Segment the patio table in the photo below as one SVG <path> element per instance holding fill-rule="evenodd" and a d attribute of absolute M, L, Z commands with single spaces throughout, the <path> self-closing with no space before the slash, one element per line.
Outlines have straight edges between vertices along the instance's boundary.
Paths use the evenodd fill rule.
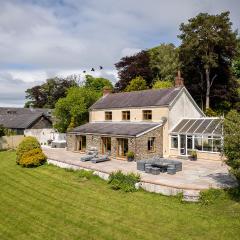
<path fill-rule="evenodd" d="M 162 172 L 167 170 L 167 168 L 169 164 L 170 163 L 166 163 L 162 162 L 163 163 L 156 163 L 152 164 L 153 167 L 157 167 L 161 169 Z"/>

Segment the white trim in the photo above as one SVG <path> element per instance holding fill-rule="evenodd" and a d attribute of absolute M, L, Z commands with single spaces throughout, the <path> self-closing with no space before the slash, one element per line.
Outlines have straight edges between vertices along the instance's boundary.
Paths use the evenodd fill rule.
<path fill-rule="evenodd" d="M 211 122 L 210 120 L 210 122 L 202 133 L 203 136 L 204 134 L 204 133 L 206 130 L 210 125 L 213 121 L 213 118 Z M 212 133 L 213 133 L 213 132 L 212 131 Z"/>
<path fill-rule="evenodd" d="M 221 121 L 219 121 L 219 122 L 212 132 L 212 136 L 219 125 L 220 125 Z"/>
<path fill-rule="evenodd" d="M 181 134 L 181 131 L 187 124 L 190 120 L 191 119 L 185 119 L 188 120 L 179 131 Z"/>
<path fill-rule="evenodd" d="M 170 131 L 169 129 L 169 134 L 173 133 L 177 133 L 176 132 L 172 132 L 173 129 L 178 125 L 179 125 L 180 122 L 185 119 L 188 120 L 200 120 L 205 119 L 203 120 L 213 119 L 211 120 L 217 119 L 221 120 L 221 118 L 219 117 L 204 117 L 194 118 L 186 117 L 182 117 L 177 124 L 174 125 L 171 129 Z M 194 124 L 193 122 L 192 126 Z"/>
<path fill-rule="evenodd" d="M 195 133 L 200 127 L 204 122 L 205 119 L 204 118 L 201 124 L 200 122 L 200 124 L 195 130 L 195 132 L 194 130 L 192 134 L 194 135 Z M 201 120 L 202 120 L 202 119 L 201 118 Z M 202 134 L 202 133 L 201 132 L 201 134 Z"/>

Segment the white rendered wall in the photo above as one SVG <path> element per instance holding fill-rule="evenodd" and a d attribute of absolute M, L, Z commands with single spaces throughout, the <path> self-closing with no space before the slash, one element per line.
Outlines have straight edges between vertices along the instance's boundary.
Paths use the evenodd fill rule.
<path fill-rule="evenodd" d="M 185 92 L 182 92 L 181 96 L 178 99 L 169 112 L 169 130 L 170 130 L 183 118 L 198 118 L 203 117 L 203 115 L 192 102 Z"/>
<path fill-rule="evenodd" d="M 55 130 L 47 128 L 49 129 L 25 129 L 24 131 L 24 135 L 27 136 L 32 136 L 37 138 L 41 145 L 47 145 L 48 141 L 49 140 L 53 140 L 53 133 L 54 131 Z"/>

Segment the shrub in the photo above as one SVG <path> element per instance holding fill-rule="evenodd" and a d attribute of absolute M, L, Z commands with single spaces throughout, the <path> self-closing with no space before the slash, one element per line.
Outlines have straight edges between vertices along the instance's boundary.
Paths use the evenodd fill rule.
<path fill-rule="evenodd" d="M 239 129 L 240 123 L 240 113 L 234 110 L 231 110 L 227 115 L 224 121 L 224 153 L 227 159 L 226 164 L 231 167 L 231 173 L 235 176 L 239 183 L 240 183 L 240 150 L 239 152 L 240 146 L 240 133 Z"/>
<path fill-rule="evenodd" d="M 46 157 L 40 148 L 36 148 L 31 150 L 30 150 L 24 153 L 23 154 L 19 161 L 19 164 L 24 167 L 36 167 L 41 165 L 45 163 L 46 161 Z"/>
<path fill-rule="evenodd" d="M 6 130 L 4 126 L 0 124 L 0 137 L 5 136 L 5 132 Z"/>
<path fill-rule="evenodd" d="M 112 189 L 117 190 L 121 189 L 126 192 L 131 192 L 136 191 L 135 184 L 140 181 L 140 176 L 133 173 L 128 174 L 126 175 L 121 172 L 122 171 L 116 171 L 118 172 L 111 173 L 109 177 L 109 182 L 108 182 L 111 186 Z"/>
<path fill-rule="evenodd" d="M 207 189 L 209 190 L 202 191 L 200 194 L 200 202 L 204 205 L 208 205 L 214 203 L 214 201 L 220 198 L 226 197 L 223 195 L 225 195 L 223 190 L 215 189 Z"/>
<path fill-rule="evenodd" d="M 35 137 L 33 137 L 29 136 L 29 137 L 24 138 L 20 144 L 19 145 L 17 149 L 16 155 L 17 153 L 17 157 L 16 161 L 18 165 L 21 158 L 22 158 L 23 154 L 29 151 L 34 149 L 41 148 L 39 143 Z"/>
<path fill-rule="evenodd" d="M 90 179 L 96 176 L 94 174 L 93 176 L 93 171 L 87 171 L 82 169 L 78 171 L 78 177 L 81 178 Z"/>
<path fill-rule="evenodd" d="M 134 158 L 134 152 L 130 151 L 128 152 L 127 153 L 127 157 L 130 158 Z"/>
<path fill-rule="evenodd" d="M 196 150 L 192 150 L 191 153 L 191 157 L 193 158 L 197 158 L 197 154 Z"/>

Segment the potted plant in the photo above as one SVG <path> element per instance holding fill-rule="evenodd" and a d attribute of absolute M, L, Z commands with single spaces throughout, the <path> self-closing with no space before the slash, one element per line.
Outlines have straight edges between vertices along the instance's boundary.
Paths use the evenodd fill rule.
<path fill-rule="evenodd" d="M 128 162 L 130 162 L 134 160 L 134 152 L 130 151 L 127 153 L 127 158 Z"/>
<path fill-rule="evenodd" d="M 190 159 L 192 161 L 196 161 L 197 159 L 197 154 L 196 150 L 192 150 L 191 152 Z"/>

